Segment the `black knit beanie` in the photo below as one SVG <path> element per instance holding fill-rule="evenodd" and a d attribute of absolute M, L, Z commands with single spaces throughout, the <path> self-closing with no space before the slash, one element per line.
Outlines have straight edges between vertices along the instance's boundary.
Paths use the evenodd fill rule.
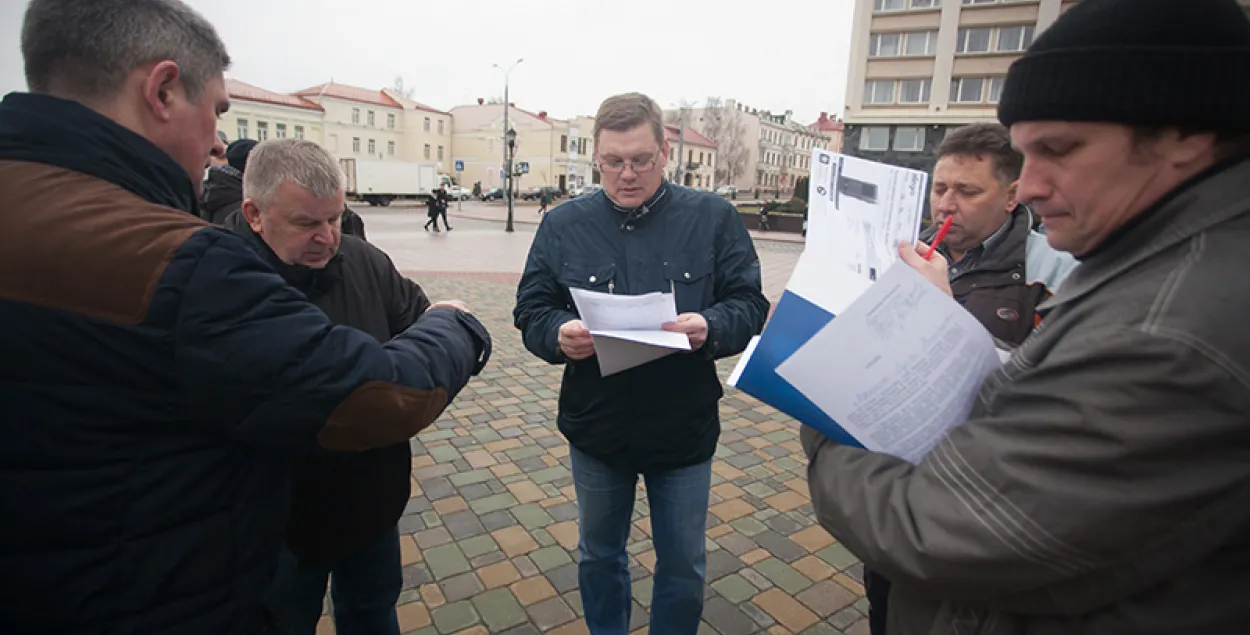
<path fill-rule="evenodd" d="M 998 108 L 999 120 L 1006 126 L 1023 121 L 1103 122 L 1137 126 L 1175 126 L 1198 131 L 1235 132 L 1250 130 L 1250 21 L 1235 0 L 1081 0 L 1038 37 L 1023 57 L 1010 66 Z"/>
<path fill-rule="evenodd" d="M 252 150 L 259 142 L 249 139 L 240 139 L 230 144 L 227 149 L 225 155 L 230 166 L 242 173 L 245 171 L 247 160 L 249 155 Z"/>

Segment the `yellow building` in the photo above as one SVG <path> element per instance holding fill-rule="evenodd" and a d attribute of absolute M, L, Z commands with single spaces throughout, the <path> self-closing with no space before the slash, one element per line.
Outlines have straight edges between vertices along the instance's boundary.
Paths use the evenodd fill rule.
<path fill-rule="evenodd" d="M 331 82 L 299 91 L 295 95 L 320 107 L 324 110 L 325 146 L 336 158 L 348 158 L 440 163 L 440 171 L 450 167 L 451 139 L 451 115 L 384 90 L 363 89 Z"/>
<path fill-rule="evenodd" d="M 540 186 L 550 186 L 566 190 L 579 184 L 594 182 L 593 167 L 593 117 L 580 117 L 570 120 L 555 119 L 543 111 L 536 113 L 511 105 L 508 110 L 509 125 L 517 134 L 514 163 L 519 170 L 521 162 L 528 165 L 528 172 L 516 178 L 516 189 L 522 191 Z M 475 105 L 459 106 L 450 110 L 453 121 L 453 158 L 464 163 L 463 183 L 467 186 L 479 181 L 484 189 L 502 187 L 504 152 L 504 104 L 479 102 Z"/>
<path fill-rule="evenodd" d="M 271 92 L 234 79 L 227 79 L 226 86 L 231 101 L 230 110 L 218 120 L 218 129 L 231 141 L 243 139 L 265 140 L 271 138 L 295 138 L 308 139 L 324 146 L 323 110 L 320 106 L 297 96 Z"/>
<path fill-rule="evenodd" d="M 669 180 L 695 189 L 712 190 L 714 185 L 716 162 L 716 144 L 690 127 L 685 128 L 683 140 L 680 127 L 673 125 L 665 125 L 666 139 L 669 145 L 669 159 L 666 176 Z M 684 152 L 685 156 L 680 156 L 679 152 Z M 678 175 L 679 168 L 681 172 L 680 179 Z"/>

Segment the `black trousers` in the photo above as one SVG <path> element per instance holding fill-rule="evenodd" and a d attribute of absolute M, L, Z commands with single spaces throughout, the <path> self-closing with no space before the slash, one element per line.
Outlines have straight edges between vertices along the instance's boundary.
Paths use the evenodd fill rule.
<path fill-rule="evenodd" d="M 869 603 L 869 626 L 871 635 L 886 635 L 886 619 L 888 607 L 888 599 L 891 583 L 879 574 L 866 569 L 864 569 L 864 580 L 866 596 Z"/>

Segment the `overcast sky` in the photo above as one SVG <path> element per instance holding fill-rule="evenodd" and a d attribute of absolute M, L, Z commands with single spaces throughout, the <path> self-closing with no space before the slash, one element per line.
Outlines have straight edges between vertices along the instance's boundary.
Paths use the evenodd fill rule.
<path fill-rule="evenodd" d="M 291 92 L 329 81 L 374 88 L 388 86 L 402 74 L 417 100 L 442 109 L 502 94 L 503 76 L 491 64 L 509 65 L 519 57 L 525 60 L 512 72 L 511 99 L 519 106 L 533 111 L 546 110 L 558 118 L 593 113 L 604 96 L 631 90 L 645 91 L 667 108 L 686 100 L 701 103 L 710 95 L 734 98 L 750 106 L 781 112 L 790 108 L 803 123 L 813 122 L 821 111 L 842 112 L 853 0 L 771 0 L 734 3 L 723 0 L 466 0 L 438 2 L 399 0 L 186 0 L 216 25 L 235 62 L 228 76 L 275 91 Z M 0 91 L 25 90 L 19 42 L 21 17 L 27 0 L 0 0 Z"/>

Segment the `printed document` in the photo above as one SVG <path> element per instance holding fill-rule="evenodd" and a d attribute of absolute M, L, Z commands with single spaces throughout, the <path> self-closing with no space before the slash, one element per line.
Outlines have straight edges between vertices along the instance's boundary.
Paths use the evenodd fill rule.
<path fill-rule="evenodd" d="M 967 420 L 984 378 L 1002 364 L 992 337 L 973 316 L 901 261 L 888 269 L 855 301 L 776 368 L 775 372 L 812 402 L 845 432 L 867 449 L 890 454 L 916 464 L 938 443 L 948 429 Z"/>
<path fill-rule="evenodd" d="M 841 264 L 870 281 L 875 280 L 898 259 L 897 248 L 899 242 L 915 243 L 918 239 L 928 185 L 928 175 L 923 172 L 860 159 L 817 149 L 813 153 L 809 195 L 809 228 L 806 246 L 834 255 Z"/>
<path fill-rule="evenodd" d="M 662 324 L 677 321 L 675 296 L 671 293 L 654 293 L 636 296 L 607 294 L 574 288 L 570 292 L 582 321 L 593 336 L 601 375 L 608 376 L 640 365 L 679 351 L 690 351 L 688 335 L 662 330 Z"/>

